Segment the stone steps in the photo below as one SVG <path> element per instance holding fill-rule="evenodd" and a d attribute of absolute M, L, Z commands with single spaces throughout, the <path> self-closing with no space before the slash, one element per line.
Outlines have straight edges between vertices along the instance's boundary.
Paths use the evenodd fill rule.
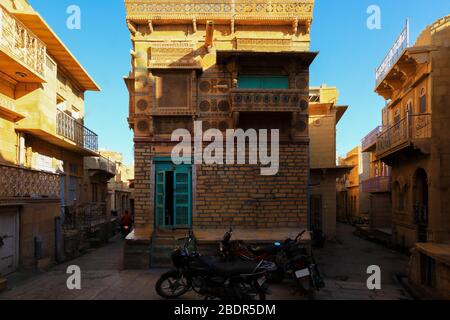
<path fill-rule="evenodd" d="M 179 247 L 180 243 L 179 238 L 183 238 L 187 233 L 180 231 L 158 231 L 153 235 L 152 240 L 150 251 L 150 266 L 153 268 L 169 268 L 173 266 L 172 264 L 171 255 L 174 250 Z"/>

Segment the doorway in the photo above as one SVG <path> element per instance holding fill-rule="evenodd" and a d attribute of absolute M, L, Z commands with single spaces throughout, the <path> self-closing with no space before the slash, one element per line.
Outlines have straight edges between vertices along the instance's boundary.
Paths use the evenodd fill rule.
<path fill-rule="evenodd" d="M 163 160 L 156 161 L 155 184 L 155 213 L 156 227 L 159 229 L 183 229 L 191 227 L 192 185 L 192 171 L 190 165 L 174 165 L 171 161 Z"/>
<path fill-rule="evenodd" d="M 18 268 L 19 254 L 19 218 L 17 210 L 13 209 L 9 210 L 3 212 L 0 209 L 0 276 L 4 276 L 14 272 Z"/>
<path fill-rule="evenodd" d="M 428 179 L 426 171 L 420 168 L 415 174 L 414 185 L 414 213 L 416 218 L 417 224 L 417 235 L 418 241 L 423 243 L 428 241 L 427 230 L 428 232 L 429 212 L 428 189 Z"/>
<path fill-rule="evenodd" d="M 322 233 L 323 231 L 323 211 L 322 196 L 320 195 L 311 195 L 310 198 L 311 221 L 311 229 Z"/>

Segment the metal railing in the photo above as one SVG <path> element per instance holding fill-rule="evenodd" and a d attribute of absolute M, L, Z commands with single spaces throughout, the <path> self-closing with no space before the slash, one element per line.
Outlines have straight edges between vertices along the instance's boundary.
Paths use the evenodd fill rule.
<path fill-rule="evenodd" d="M 0 50 L 4 50 L 16 59 L 41 76 L 45 78 L 46 51 L 46 45 L 26 27 L 17 19 L 7 12 L 4 8 L 0 6 Z"/>
<path fill-rule="evenodd" d="M 57 110 L 57 134 L 58 134 L 74 142 L 79 146 L 94 152 L 98 152 L 98 135 L 92 131 L 85 127 L 74 118 L 62 111 Z"/>
<path fill-rule="evenodd" d="M 127 13 L 127 18 L 140 18 L 145 16 L 151 19 L 162 19 L 167 18 L 182 19 L 188 17 L 193 17 L 204 18 L 211 17 L 227 19 L 238 18 L 236 19 L 249 18 L 255 18 L 259 20 L 263 18 L 302 18 L 307 20 L 311 20 L 314 6 L 314 0 L 255 0 L 251 1 L 245 0 L 144 0 L 125 0 L 125 4 Z"/>
<path fill-rule="evenodd" d="M 0 198 L 60 198 L 60 177 L 58 174 L 23 168 L 4 164 L 0 164 Z"/>
<path fill-rule="evenodd" d="M 367 193 L 371 193 L 390 192 L 391 190 L 391 177 L 389 176 L 377 176 L 379 177 L 375 177 L 365 180 L 362 181 L 362 191 Z"/>
<path fill-rule="evenodd" d="M 362 151 L 366 150 L 373 145 L 376 144 L 378 136 L 380 135 L 383 130 L 383 128 L 382 126 L 378 126 L 367 135 L 363 139 L 361 142 L 362 147 Z"/>
<path fill-rule="evenodd" d="M 414 140 L 431 138 L 431 114 L 416 114 L 412 115 L 409 115 L 404 118 L 380 134 L 377 139 L 377 150 L 376 148 L 377 155 L 381 155 L 385 153 L 408 144 Z"/>
<path fill-rule="evenodd" d="M 88 231 L 93 228 L 103 223 L 108 221 L 109 216 L 106 210 L 106 203 L 86 203 L 81 205 L 68 206 L 64 207 L 64 213 L 63 230 L 66 231 L 74 230 L 81 231 Z"/>

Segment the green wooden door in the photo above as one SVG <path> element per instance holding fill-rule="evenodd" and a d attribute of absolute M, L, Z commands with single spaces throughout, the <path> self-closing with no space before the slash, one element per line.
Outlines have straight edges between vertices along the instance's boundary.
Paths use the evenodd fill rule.
<path fill-rule="evenodd" d="M 162 171 L 160 167 L 156 174 L 155 189 L 156 187 L 155 200 L 155 207 L 156 225 L 160 227 L 165 227 L 165 215 L 166 193 L 166 183 L 165 185 L 166 179 L 166 171 Z"/>
<path fill-rule="evenodd" d="M 192 173 L 191 166 L 187 165 L 174 165 L 173 163 L 165 161 L 156 162 L 155 197 L 155 208 L 156 226 L 159 228 L 189 228 L 191 224 L 192 192 Z M 171 216 L 167 220 L 167 215 Z M 167 221 L 171 221 L 170 225 Z M 173 194 L 166 194 L 170 192 Z"/>
<path fill-rule="evenodd" d="M 191 210 L 191 170 L 186 166 L 178 167 L 174 175 L 174 203 L 173 207 L 175 212 L 175 225 L 180 228 L 190 226 Z"/>
<path fill-rule="evenodd" d="M 289 89 L 289 81 L 287 76 L 239 76 L 238 81 L 238 88 L 241 89 Z"/>

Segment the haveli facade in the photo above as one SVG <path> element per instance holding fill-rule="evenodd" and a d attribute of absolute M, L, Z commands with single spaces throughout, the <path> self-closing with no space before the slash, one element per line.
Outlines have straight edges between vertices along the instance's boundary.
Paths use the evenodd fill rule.
<path fill-rule="evenodd" d="M 148 268 L 148 246 L 153 239 L 153 246 L 166 231 L 192 227 L 198 238 L 219 238 L 222 231 L 231 225 L 239 229 L 246 229 L 257 238 L 258 230 L 297 230 L 308 226 L 309 136 L 308 132 L 309 68 L 317 53 L 310 52 L 310 31 L 314 4 L 313 0 L 253 1 L 188 1 L 183 4 L 167 0 L 126 0 L 127 20 L 133 46 L 132 55 L 132 69 L 125 81 L 130 93 L 129 123 L 134 132 L 135 154 L 135 230 L 127 245 L 130 251 L 135 252 L 136 264 Z M 193 132 L 194 120 L 203 121 L 203 129 L 216 128 L 223 132 L 229 129 L 280 129 L 280 170 L 276 176 L 260 176 L 260 165 L 174 165 L 170 158 L 172 148 L 177 144 L 170 140 L 173 130 L 183 128 Z"/>
<path fill-rule="evenodd" d="M 110 175 L 96 164 L 89 168 L 84 164 L 87 157 L 97 157 L 97 135 L 84 126 L 84 92 L 89 91 L 99 91 L 98 86 L 38 13 L 24 0 L 7 1 L 1 0 L 0 5 L 0 236 L 0 275 L 8 274 L 20 268 L 46 267 L 54 261 L 64 258 L 66 251 L 65 234 L 71 230 L 66 208 L 91 202 L 90 179 L 84 180 L 85 169 L 93 172 L 92 178 L 97 173 Z"/>
<path fill-rule="evenodd" d="M 445 16 L 424 29 L 414 45 L 409 45 L 409 27 L 405 28 L 394 46 L 392 58 L 388 57 L 377 71 L 376 92 L 387 100 L 387 105 L 383 112 L 383 129 L 376 137 L 376 158 L 392 168 L 392 243 L 398 247 L 413 248 L 409 274 L 412 283 L 431 296 L 450 298 L 450 266 L 448 258 L 450 251 L 450 191 L 450 135 L 448 123 L 450 119 L 449 106 L 450 50 L 448 42 L 450 38 L 450 16 Z"/>

